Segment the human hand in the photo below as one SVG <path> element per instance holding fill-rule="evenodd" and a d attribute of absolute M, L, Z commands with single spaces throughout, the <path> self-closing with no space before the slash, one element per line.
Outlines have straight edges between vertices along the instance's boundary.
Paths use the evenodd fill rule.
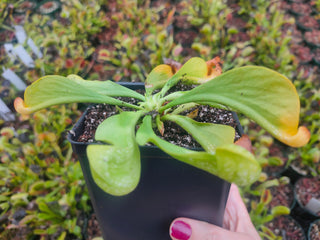
<path fill-rule="evenodd" d="M 178 218 L 173 221 L 170 227 L 170 235 L 173 240 L 243 240 L 259 240 L 261 239 L 255 228 L 252 223 L 246 207 L 243 202 L 239 193 L 239 191 L 236 185 L 232 184 L 230 190 L 229 197 L 226 206 L 223 223 L 223 228 L 217 226 L 209 223 L 195 220 L 187 218 Z"/>

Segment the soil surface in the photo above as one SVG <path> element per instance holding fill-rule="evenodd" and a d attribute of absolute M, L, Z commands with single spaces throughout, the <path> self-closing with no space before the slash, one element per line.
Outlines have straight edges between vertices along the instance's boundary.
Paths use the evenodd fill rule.
<path fill-rule="evenodd" d="M 80 135 L 78 139 L 79 142 L 94 142 L 94 135 L 97 128 L 99 124 L 109 117 L 110 117 L 119 113 L 119 108 L 111 105 L 105 104 L 97 104 L 99 105 L 94 105 L 89 108 L 85 117 L 84 124 L 84 129 L 83 134 Z M 236 129 L 237 123 L 233 116 L 232 112 L 208 106 L 209 105 L 200 105 L 180 114 L 187 115 L 193 114 L 192 118 L 196 121 L 200 122 L 220 124 L 232 126 L 236 131 L 235 141 L 239 139 L 240 136 Z M 173 122 L 165 121 L 164 124 L 164 131 L 163 135 L 156 129 L 154 129 L 156 134 L 167 141 L 180 146 L 188 148 L 201 148 L 201 146 L 195 141 L 191 135 L 186 132 L 183 128 Z M 117 98 L 132 104 L 137 104 L 137 100 L 133 98 Z M 184 90 L 188 90 L 189 86 L 180 85 L 178 88 Z M 124 111 L 130 111 L 130 108 L 120 108 Z M 178 90 L 177 88 L 173 88 L 172 91 Z"/>
<path fill-rule="evenodd" d="M 270 209 L 276 206 L 285 206 L 289 208 L 292 207 L 294 200 L 294 195 L 293 186 L 289 184 L 282 184 L 282 185 L 271 187 L 270 189 L 272 197 L 272 199 L 269 205 L 270 207 Z"/>
<path fill-rule="evenodd" d="M 306 239 L 303 229 L 300 226 L 294 219 L 288 216 L 279 216 L 270 222 L 266 224 L 267 227 L 272 230 L 275 235 L 287 240 L 302 240 Z M 263 238 L 266 239 L 268 238 Z"/>
<path fill-rule="evenodd" d="M 274 207 L 279 206 L 284 206 L 290 208 L 292 208 L 294 204 L 294 190 L 293 185 L 288 183 L 289 184 L 280 184 L 277 186 L 273 186 L 268 188 L 270 191 L 272 198 L 271 202 L 268 204 L 268 208 L 270 212 Z M 252 200 L 247 202 L 247 207 L 250 213 L 251 207 L 251 201 L 259 202 L 260 200 L 260 196 L 253 195 L 249 194 L 245 194 L 245 198 Z M 252 189 L 257 189 L 255 188 L 259 187 L 259 182 L 256 182 L 252 185 Z M 273 177 L 269 177 L 268 179 L 269 181 L 277 178 Z"/>

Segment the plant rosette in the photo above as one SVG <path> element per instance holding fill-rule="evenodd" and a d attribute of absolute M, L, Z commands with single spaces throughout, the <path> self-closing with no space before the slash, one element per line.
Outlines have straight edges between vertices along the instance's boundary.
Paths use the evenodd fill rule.
<path fill-rule="evenodd" d="M 93 55 L 94 58 L 97 63 L 111 63 L 112 58 L 114 58 L 113 53 L 113 52 L 117 49 L 112 46 L 109 46 L 101 45 L 97 47 Z"/>
<path fill-rule="evenodd" d="M 311 223 L 309 228 L 308 231 L 308 240 L 320 240 L 320 219 L 317 220 Z"/>
<path fill-rule="evenodd" d="M 309 178 L 311 177 L 303 177 L 298 180 L 295 184 L 294 188 L 296 201 L 297 201 L 299 209 L 295 210 L 299 212 L 300 212 L 299 215 L 307 219 L 315 219 L 320 217 L 320 179 L 319 177 L 315 177 Z"/>
<path fill-rule="evenodd" d="M 178 164 L 173 169 L 180 169 L 184 165 L 221 180 L 220 188 L 226 188 L 224 183 L 233 182 L 241 186 L 253 183 L 260 175 L 261 168 L 258 162 L 250 151 L 243 147 L 243 140 L 234 145 L 235 132 L 234 128 L 229 126 L 209 123 L 201 123 L 194 120 L 189 116 L 180 115 L 185 111 L 199 105 L 207 105 L 243 113 L 255 121 L 280 141 L 292 147 L 302 147 L 310 140 L 310 133 L 305 126 L 299 126 L 300 101 L 296 90 L 291 81 L 284 76 L 270 69 L 257 66 L 249 66 L 238 68 L 222 73 L 219 57 L 206 62 L 200 58 L 192 58 L 180 68 L 164 64 L 158 66 L 152 70 L 145 81 L 145 94 L 143 95 L 111 81 L 87 81 L 75 75 L 70 75 L 66 77 L 54 75 L 42 77 L 27 88 L 23 100 L 19 97 L 15 101 L 15 109 L 22 114 L 30 114 L 41 109 L 59 104 L 75 102 L 96 103 L 103 103 L 117 106 L 119 113 L 106 119 L 98 127 L 94 137 L 97 143 L 88 145 L 81 155 L 87 157 L 92 180 L 99 190 L 108 195 L 112 202 L 129 207 L 130 202 L 120 200 L 133 195 L 145 183 L 140 183 L 140 179 L 146 174 L 142 162 L 146 159 L 142 157 L 144 151 L 147 157 L 158 151 L 159 157 L 164 153 L 179 161 L 169 160 L 170 164 Z M 202 149 L 198 151 L 181 147 L 162 139 L 154 132 L 155 128 L 161 133 L 165 132 L 164 123 L 169 121 L 177 124 L 189 133 L 200 145 Z M 167 92 L 179 83 L 197 85 L 194 89 L 169 93 Z M 163 172 L 168 175 L 172 174 L 172 168 L 166 165 L 158 164 L 155 172 Z M 141 225 L 137 222 L 130 228 L 151 234 L 145 226 Z M 184 210 L 184 213 L 207 212 L 200 206 Z M 132 104 L 115 97 L 126 97 L 138 99 L 139 104 Z M 102 225 L 116 239 L 121 232 L 113 233 L 113 227 Z M 152 150 L 142 150 L 144 146 L 149 143 L 156 145 Z M 153 203 L 146 198 L 139 198 L 146 206 Z M 96 204 L 96 213 L 100 211 L 99 208 L 107 204 L 101 202 Z M 161 210 L 154 208 L 151 214 L 156 216 Z M 157 185 L 152 189 L 167 188 L 170 184 L 165 186 Z M 197 177 L 193 176 L 192 180 L 199 178 L 202 174 L 196 173 Z M 190 190 L 189 196 L 199 196 Z M 124 112 L 123 107 L 132 109 Z M 166 182 L 166 177 L 162 177 L 161 181 Z M 219 208 L 223 211 L 225 203 Z M 149 236 L 155 240 L 154 235 L 144 235 Z M 173 192 L 180 191 L 176 188 Z M 133 234 L 127 239 L 132 239 Z M 149 159 L 145 162 L 153 162 Z M 124 226 L 123 221 L 120 228 Z M 191 170 L 186 173 L 191 174 Z M 170 192 L 165 193 L 170 196 Z"/>

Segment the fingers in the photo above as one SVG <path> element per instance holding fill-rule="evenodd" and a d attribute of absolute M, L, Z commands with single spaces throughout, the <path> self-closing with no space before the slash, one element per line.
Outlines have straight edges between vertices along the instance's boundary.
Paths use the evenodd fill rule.
<path fill-rule="evenodd" d="M 261 239 L 260 238 L 251 220 L 246 207 L 241 197 L 238 189 L 236 185 L 232 183 L 230 190 L 228 200 L 226 206 L 223 223 L 223 227 L 233 232 L 241 232 L 246 233 L 252 236 L 257 239 Z"/>
<path fill-rule="evenodd" d="M 236 185 L 232 183 L 230 190 L 228 200 L 227 200 L 225 212 L 224 216 L 223 227 L 227 229 L 235 232 L 246 229 L 248 227 L 252 228 L 253 226 L 245 204 L 243 202 L 238 189 Z"/>
<path fill-rule="evenodd" d="M 241 233 L 229 231 L 211 224 L 205 222 L 184 218 L 178 218 L 171 224 L 170 229 L 170 235 L 173 240 L 224 240 L 228 239 L 247 240 L 256 240 L 260 239 L 259 237 L 251 236 L 246 233 Z"/>
<path fill-rule="evenodd" d="M 224 219 L 224 228 L 219 227 L 208 223 L 196 220 L 185 218 L 179 218 L 173 221 L 170 227 L 170 235 L 173 240 L 224 240 L 228 239 L 245 240 L 259 240 L 261 239 L 254 226 L 251 220 L 245 205 L 243 202 L 238 189 L 236 185 L 232 184 L 230 190 L 229 197 L 226 205 L 226 209 Z"/>

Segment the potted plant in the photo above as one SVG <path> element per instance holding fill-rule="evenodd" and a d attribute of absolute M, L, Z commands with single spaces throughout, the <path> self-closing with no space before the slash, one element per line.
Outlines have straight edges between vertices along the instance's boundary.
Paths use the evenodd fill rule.
<path fill-rule="evenodd" d="M 283 215 L 275 218 L 271 221 L 266 224 L 266 225 L 267 226 L 262 228 L 263 232 L 262 237 L 263 235 L 263 240 L 275 239 L 278 240 L 282 239 L 293 240 L 305 240 L 307 239 L 304 231 L 300 224 L 293 218 L 289 215 Z"/>
<path fill-rule="evenodd" d="M 44 0 L 46 1 L 42 1 L 37 7 L 37 10 L 42 14 L 46 14 L 46 15 L 55 13 L 57 11 L 60 9 L 61 5 L 60 1 L 56 1 Z"/>
<path fill-rule="evenodd" d="M 192 217 L 221 225 L 230 181 L 240 185 L 246 185 L 255 181 L 260 176 L 260 166 L 251 152 L 244 148 L 245 136 L 234 145 L 235 131 L 233 127 L 217 124 L 196 122 L 190 114 L 182 115 L 186 110 L 205 105 L 241 112 L 253 119 L 280 141 L 293 147 L 304 146 L 309 140 L 310 134 L 305 126 L 298 127 L 300 106 L 298 95 L 294 86 L 287 78 L 280 74 L 264 67 L 252 66 L 237 68 L 221 74 L 221 66 L 218 57 L 206 62 L 200 58 L 192 58 L 182 66 L 162 64 L 153 69 L 146 79 L 144 95 L 111 81 L 86 81 L 76 75 L 62 76 L 46 76 L 36 81 L 26 89 L 24 99 L 19 98 L 15 99 L 15 109 L 22 114 L 29 114 L 52 105 L 75 102 L 103 103 L 117 106 L 118 113 L 103 121 L 98 127 L 95 134 L 95 143 L 76 143 L 73 136 L 73 147 L 78 153 L 93 205 L 106 239 L 167 239 L 170 221 L 179 216 Z M 181 147 L 162 139 L 161 135 L 166 131 L 165 126 L 166 122 L 174 122 L 188 132 L 200 145 L 202 149 L 190 149 Z M 191 89 L 168 92 L 179 83 L 197 86 Z M 74 132 L 82 128 L 83 120 L 75 125 Z M 136 99 L 137 104 L 127 102 L 127 98 Z M 145 146 L 150 142 L 155 146 Z M 104 198 L 95 199 L 96 195 Z"/>
<path fill-rule="evenodd" d="M 316 177 L 303 177 L 298 180 L 295 184 L 294 191 L 295 195 L 298 205 L 296 210 L 299 212 L 299 215 L 306 219 L 313 220 L 320 217 L 320 179 L 317 175 Z"/>

